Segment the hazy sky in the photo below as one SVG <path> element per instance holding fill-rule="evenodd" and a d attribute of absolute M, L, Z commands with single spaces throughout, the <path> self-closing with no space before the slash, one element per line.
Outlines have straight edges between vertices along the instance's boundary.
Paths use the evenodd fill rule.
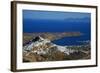
<path fill-rule="evenodd" d="M 86 13 L 72 12 L 65 12 L 51 11 L 43 11 L 29 10 L 23 10 L 23 18 L 26 19 L 34 19 L 32 20 L 36 19 L 34 20 L 38 19 L 42 19 L 53 20 L 62 20 L 69 19 L 70 17 L 70 19 L 74 18 L 75 20 L 75 18 L 79 19 L 84 18 L 89 18 L 90 17 L 90 13 Z"/>

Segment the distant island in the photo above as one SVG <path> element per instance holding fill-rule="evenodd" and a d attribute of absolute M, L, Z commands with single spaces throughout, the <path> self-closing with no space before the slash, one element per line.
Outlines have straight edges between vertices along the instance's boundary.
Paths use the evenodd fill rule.
<path fill-rule="evenodd" d="M 54 61 L 62 61 L 67 60 L 65 61 L 72 60 L 82 60 L 91 59 L 91 13 L 76 12 L 54 11 L 35 10 L 34 10 L 23 10 L 23 45 L 23 62 L 37 62 Z"/>
<path fill-rule="evenodd" d="M 36 32 L 38 33 L 34 32 L 36 33 L 23 33 L 23 44 L 24 44 L 30 40 L 34 39 L 36 36 L 40 36 L 44 38 L 45 39 L 49 39 L 51 41 L 59 39 L 65 37 L 75 37 L 83 35 L 83 33 L 79 32 L 38 32 L 40 33 Z"/>

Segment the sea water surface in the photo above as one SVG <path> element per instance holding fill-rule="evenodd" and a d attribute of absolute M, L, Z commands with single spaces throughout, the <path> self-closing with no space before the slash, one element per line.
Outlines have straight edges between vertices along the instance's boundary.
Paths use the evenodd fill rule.
<path fill-rule="evenodd" d="M 54 43 L 58 45 L 64 46 L 68 46 L 79 45 L 85 45 L 89 43 L 90 41 L 90 39 L 84 36 L 80 36 L 76 37 L 65 37 L 57 40 L 51 41 Z M 88 42 L 87 43 L 87 41 L 88 41 Z"/>
<path fill-rule="evenodd" d="M 52 33 L 61 32 L 59 33 L 63 32 L 61 33 L 66 32 L 79 32 L 83 34 L 83 35 L 75 37 L 65 37 L 57 40 L 51 41 L 54 43 L 60 45 L 77 45 L 86 44 L 79 41 L 89 41 L 87 40 L 91 41 L 91 14 L 89 13 L 72 12 L 65 12 L 49 11 L 37 11 L 27 10 L 23 10 L 23 33 L 31 33 L 38 32 L 36 33 L 40 32 L 38 33 L 43 32 L 48 32 Z"/>

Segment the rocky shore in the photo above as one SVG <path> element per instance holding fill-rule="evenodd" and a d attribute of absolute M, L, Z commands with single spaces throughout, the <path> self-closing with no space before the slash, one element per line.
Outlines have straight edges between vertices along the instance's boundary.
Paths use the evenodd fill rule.
<path fill-rule="evenodd" d="M 45 39 L 49 39 L 51 41 L 59 39 L 65 37 L 75 37 L 83 35 L 81 32 L 57 32 L 53 33 L 49 32 L 43 32 L 45 33 L 42 32 L 40 33 L 24 33 L 23 36 L 23 44 L 27 43 L 28 41 L 33 39 L 37 36 L 40 36 L 44 38 Z"/>

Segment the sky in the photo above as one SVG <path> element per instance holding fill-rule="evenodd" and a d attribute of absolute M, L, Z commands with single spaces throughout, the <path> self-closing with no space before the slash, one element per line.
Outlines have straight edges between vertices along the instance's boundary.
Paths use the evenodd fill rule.
<path fill-rule="evenodd" d="M 32 20 L 37 19 L 43 19 L 56 20 L 62 20 L 71 18 L 75 19 L 76 18 L 80 19 L 81 18 L 89 18 L 89 13 L 85 13 L 73 12 L 62 12 L 58 11 L 60 12 L 56 11 L 46 11 L 32 10 L 23 10 L 23 13 L 24 17 L 22 18 L 27 19 L 34 19 Z"/>
<path fill-rule="evenodd" d="M 79 31 L 84 33 L 85 32 L 89 33 L 91 28 L 90 29 L 91 25 L 91 21 L 90 23 L 91 18 L 91 14 L 90 13 L 70 12 L 53 11 L 47 11 L 31 10 L 23 10 L 23 32 L 60 32 L 75 31 Z"/>

